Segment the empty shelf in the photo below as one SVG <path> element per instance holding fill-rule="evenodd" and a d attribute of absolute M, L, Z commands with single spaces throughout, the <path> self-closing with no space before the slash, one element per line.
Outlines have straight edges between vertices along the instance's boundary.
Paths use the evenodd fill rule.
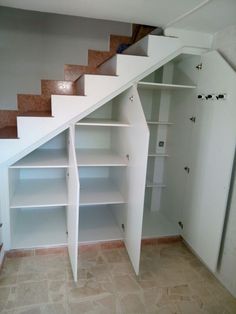
<path fill-rule="evenodd" d="M 68 159 L 67 154 L 65 150 L 53 149 L 40 149 L 31 153 L 10 167 L 13 168 L 67 168 L 68 166 Z"/>
<path fill-rule="evenodd" d="M 62 245 L 67 243 L 66 227 L 66 219 L 65 208 L 60 207 L 58 208 L 50 208 L 18 209 L 14 209 L 14 212 L 11 213 L 13 222 L 12 233 L 12 249 L 26 248 L 30 248 L 46 246 L 51 246 Z"/>
<path fill-rule="evenodd" d="M 108 206 L 95 206 L 89 207 L 80 207 L 79 231 L 79 243 L 89 243 L 94 242 L 115 240 L 119 240 L 123 239 L 123 235 L 113 215 L 111 208 Z"/>
<path fill-rule="evenodd" d="M 85 178 L 87 179 L 81 179 L 80 182 L 80 205 L 82 206 L 95 205 L 116 204 L 120 204 L 125 202 L 121 194 L 117 188 L 112 181 L 108 179 L 94 178 L 89 179 Z"/>
<path fill-rule="evenodd" d="M 65 179 L 21 179 L 18 183 L 10 205 L 11 208 L 20 208 L 39 207 L 60 206 L 64 206 L 68 204 L 67 195 L 67 188 Z"/>
<path fill-rule="evenodd" d="M 87 166 L 127 166 L 128 161 L 127 158 L 119 156 L 119 155 L 111 151 L 104 149 L 77 149 L 76 152 L 77 158 L 77 162 L 80 167 Z"/>
<path fill-rule="evenodd" d="M 138 82 L 138 87 L 145 89 L 155 89 L 170 90 L 187 89 L 194 89 L 197 87 L 195 86 L 190 85 L 186 85 L 168 84 L 163 83 L 145 82 Z"/>
<path fill-rule="evenodd" d="M 179 235 L 179 229 L 178 225 L 171 221 L 161 213 L 158 211 L 151 211 L 145 208 L 144 212 L 143 221 L 142 238 L 155 238 L 167 236 L 172 236 Z"/>
<path fill-rule="evenodd" d="M 127 127 L 131 126 L 127 123 L 121 121 L 117 121 L 108 119 L 83 119 L 76 123 L 76 125 L 83 126 L 83 125 L 90 126 L 105 126 L 122 127 Z"/>

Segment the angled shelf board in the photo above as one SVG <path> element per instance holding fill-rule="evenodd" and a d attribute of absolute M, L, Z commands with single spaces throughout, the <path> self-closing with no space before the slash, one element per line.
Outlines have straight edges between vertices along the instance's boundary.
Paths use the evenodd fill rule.
<path fill-rule="evenodd" d="M 79 243 L 92 243 L 96 242 L 105 241 L 119 240 L 123 239 L 123 235 L 117 223 L 111 210 L 110 206 L 88 206 L 80 208 L 79 232 Z"/>
<path fill-rule="evenodd" d="M 166 121 L 152 121 L 148 120 L 147 123 L 147 124 L 152 125 L 173 125 L 173 123 Z"/>
<path fill-rule="evenodd" d="M 138 82 L 138 87 L 144 89 L 148 89 L 152 90 L 156 89 L 163 90 L 170 90 L 187 89 L 195 89 L 196 87 L 197 86 L 190 85 L 186 85 L 168 84 L 163 83 L 145 82 L 140 82 L 142 81 Z"/>
<path fill-rule="evenodd" d="M 104 166 L 127 166 L 128 162 L 127 158 L 125 157 L 119 156 L 118 154 L 111 151 L 107 149 L 77 149 L 76 152 L 77 160 L 79 168 L 80 167 L 91 166 L 89 167 Z"/>
<path fill-rule="evenodd" d="M 123 196 L 121 194 L 111 180 L 103 178 L 88 178 L 84 179 L 81 179 L 80 203 L 80 206 L 97 205 L 116 204 L 120 204 L 125 203 Z"/>
<path fill-rule="evenodd" d="M 13 219 L 13 228 L 14 232 L 12 232 L 12 249 L 28 248 L 32 248 L 45 246 L 51 246 L 64 245 L 67 243 L 66 224 L 66 215 L 64 207 L 58 207 L 56 208 L 49 208 L 17 209 L 11 210 L 14 211 L 15 219 Z"/>
<path fill-rule="evenodd" d="M 10 208 L 21 208 L 42 207 L 61 206 L 65 206 L 68 204 L 67 195 L 67 187 L 65 179 L 23 179 L 17 184 L 15 192 L 10 203 Z"/>
<path fill-rule="evenodd" d="M 96 126 L 113 127 L 130 127 L 130 124 L 126 123 L 127 122 L 118 121 L 110 119 L 98 119 L 89 118 L 81 120 L 75 124 L 78 126 Z"/>
<path fill-rule="evenodd" d="M 9 168 L 67 168 L 68 166 L 68 159 L 66 151 L 62 149 L 38 149 L 31 153 L 14 164 Z"/>

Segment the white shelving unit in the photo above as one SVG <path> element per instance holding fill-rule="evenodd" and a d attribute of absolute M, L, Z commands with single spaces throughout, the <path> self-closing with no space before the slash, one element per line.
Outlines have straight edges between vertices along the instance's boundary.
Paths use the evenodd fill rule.
<path fill-rule="evenodd" d="M 183 85 L 171 84 L 161 83 L 149 82 L 141 81 L 139 82 L 138 83 L 138 87 L 144 89 L 149 89 L 153 91 L 154 90 L 171 90 L 188 89 L 195 89 L 196 87 L 197 86 L 187 85 Z"/>
<path fill-rule="evenodd" d="M 66 215 L 68 203 L 67 172 L 69 164 L 67 149 L 67 131 L 65 131 L 12 165 L 9 169 L 10 210 L 11 232 L 11 236 L 12 248 L 26 248 L 48 246 L 62 245 L 67 243 L 67 236 L 66 232 L 67 228 L 67 219 Z"/>
<path fill-rule="evenodd" d="M 80 208 L 80 215 L 79 238 L 79 243 L 84 244 L 88 243 L 101 242 L 107 241 L 108 237 L 111 240 L 120 240 L 124 238 L 124 234 L 120 229 L 118 225 L 114 215 L 113 216 L 112 208 L 108 206 L 87 206 Z"/>
<path fill-rule="evenodd" d="M 76 125 L 81 126 L 100 126 L 109 127 L 107 126 L 116 127 L 130 127 L 130 124 L 125 122 L 113 120 L 111 119 L 100 119 L 86 118 L 76 123 Z"/>
<path fill-rule="evenodd" d="M 31 248 L 49 246 L 54 246 L 63 245 L 67 244 L 66 225 L 66 213 L 64 207 L 56 207 L 52 208 L 44 207 L 46 208 L 21 209 L 13 209 L 11 214 L 12 218 L 12 244 L 15 249 L 24 248 Z"/>
<path fill-rule="evenodd" d="M 68 160 L 67 153 L 65 150 L 61 149 L 38 149 L 17 162 L 13 165 L 12 164 L 11 168 L 16 168 L 20 169 L 27 168 L 67 168 L 68 166 Z"/>
<path fill-rule="evenodd" d="M 23 179 L 17 184 L 16 189 L 11 201 L 10 206 L 12 208 L 22 208 L 22 207 L 26 208 L 35 207 L 64 206 L 68 205 L 67 194 L 67 187 L 65 179 Z"/>
<path fill-rule="evenodd" d="M 77 149 L 76 152 L 77 159 L 79 168 L 80 167 L 96 167 L 100 166 L 117 167 L 123 167 L 127 166 L 128 162 L 127 158 L 123 157 L 116 153 L 108 149 Z"/>
<path fill-rule="evenodd" d="M 80 204 L 81 206 L 115 204 L 121 204 L 125 203 L 124 197 L 122 195 L 119 191 L 117 187 L 111 180 L 102 178 L 83 178 L 80 182 L 80 190 L 81 188 L 80 197 Z"/>

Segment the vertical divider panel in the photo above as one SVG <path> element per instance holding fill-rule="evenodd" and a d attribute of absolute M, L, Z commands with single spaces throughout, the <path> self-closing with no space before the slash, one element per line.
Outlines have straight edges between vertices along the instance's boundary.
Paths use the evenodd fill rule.
<path fill-rule="evenodd" d="M 123 191 L 126 203 L 125 205 L 124 226 L 124 236 L 125 244 L 136 274 L 139 274 L 139 268 L 141 245 L 143 213 L 145 189 L 149 136 L 149 131 L 136 87 L 132 87 L 116 98 L 115 102 L 120 106 L 120 119 L 129 122 L 130 127 L 126 128 L 119 128 L 114 131 L 114 140 L 113 142 L 118 152 L 122 155 L 128 157 L 128 166 L 126 167 L 125 182 L 125 186 L 120 187 Z"/>
<path fill-rule="evenodd" d="M 75 131 L 74 126 L 70 126 L 69 130 L 68 139 L 68 153 L 69 163 L 67 185 L 68 183 L 68 197 L 67 220 L 68 242 L 68 249 L 73 275 L 74 281 L 77 281 L 77 275 L 78 253 L 78 235 L 79 229 L 78 231 L 79 225 L 79 197 L 80 185 L 78 171 L 76 156 L 75 149 Z"/>

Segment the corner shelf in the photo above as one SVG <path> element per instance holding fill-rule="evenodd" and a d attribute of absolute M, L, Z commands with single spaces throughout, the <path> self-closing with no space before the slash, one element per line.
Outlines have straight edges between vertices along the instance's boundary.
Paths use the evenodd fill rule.
<path fill-rule="evenodd" d="M 10 203 L 10 208 L 22 208 L 45 207 L 60 206 L 64 206 L 68 205 L 67 194 L 67 187 L 65 179 L 23 179 L 18 182 L 16 189 L 12 199 Z"/>
<path fill-rule="evenodd" d="M 31 153 L 14 164 L 9 168 L 63 168 L 68 168 L 68 159 L 66 151 L 61 149 L 38 149 Z"/>
<path fill-rule="evenodd" d="M 76 152 L 77 160 L 79 168 L 80 167 L 85 167 L 90 166 L 88 167 L 107 166 L 112 166 L 120 167 L 127 166 L 128 162 L 127 158 L 118 155 L 118 154 L 111 151 L 107 149 L 77 149 Z"/>
<path fill-rule="evenodd" d="M 129 124 L 125 122 L 108 119 L 83 119 L 76 123 L 77 126 L 93 126 L 114 127 L 130 127 L 130 124 Z"/>
<path fill-rule="evenodd" d="M 144 89 L 148 89 L 152 90 L 156 89 L 163 90 L 170 90 L 187 89 L 195 89 L 196 87 L 197 86 L 187 85 L 167 84 L 163 83 L 145 82 L 138 82 L 138 87 Z"/>
<path fill-rule="evenodd" d="M 89 178 L 84 179 L 81 179 L 80 182 L 81 182 L 80 187 L 81 188 L 80 193 L 80 206 L 97 205 L 116 204 L 120 204 L 125 203 L 124 199 L 120 192 L 118 191 L 116 187 L 112 181 L 106 178 Z"/>

